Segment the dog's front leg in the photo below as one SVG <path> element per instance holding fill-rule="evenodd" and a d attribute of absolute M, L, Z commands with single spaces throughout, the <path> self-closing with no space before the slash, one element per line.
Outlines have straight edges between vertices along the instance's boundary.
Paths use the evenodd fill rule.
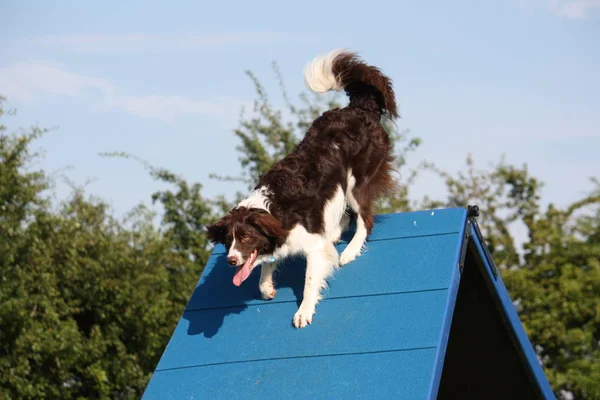
<path fill-rule="evenodd" d="M 293 319 L 293 325 L 297 328 L 303 328 L 308 324 L 312 323 L 312 319 L 315 312 L 316 305 L 321 298 L 321 292 L 327 285 L 327 280 L 332 274 L 334 270 L 338 265 L 338 254 L 332 243 L 323 240 L 316 248 L 306 254 L 307 264 L 303 299 L 301 304 Z"/>
<path fill-rule="evenodd" d="M 274 298 L 276 294 L 276 290 L 274 286 L 273 274 L 277 267 L 277 261 L 273 261 L 275 262 L 263 263 L 261 267 L 261 272 L 259 286 L 262 296 L 263 300 L 270 300 Z"/>

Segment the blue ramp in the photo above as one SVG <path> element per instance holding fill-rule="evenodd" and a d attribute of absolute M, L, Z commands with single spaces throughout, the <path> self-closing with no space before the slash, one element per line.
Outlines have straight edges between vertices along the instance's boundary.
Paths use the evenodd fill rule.
<path fill-rule="evenodd" d="M 366 253 L 338 271 L 317 310 L 312 324 L 303 329 L 294 329 L 291 322 L 303 293 L 305 261 L 301 259 L 284 262 L 275 277 L 278 294 L 272 301 L 263 301 L 258 290 L 258 270 L 240 288 L 232 285 L 233 269 L 227 265 L 223 246 L 216 246 L 144 394 L 144 400 L 191 399 L 433 399 L 545 399 L 554 397 L 477 226 L 476 209 L 454 208 L 377 216 L 374 229 L 368 240 Z M 346 245 L 351 232 L 338 247 L 341 252 Z"/>

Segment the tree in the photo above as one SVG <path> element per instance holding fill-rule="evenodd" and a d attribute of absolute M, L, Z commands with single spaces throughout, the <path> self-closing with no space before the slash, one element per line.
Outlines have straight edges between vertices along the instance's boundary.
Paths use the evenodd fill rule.
<path fill-rule="evenodd" d="M 131 159 L 135 160 L 148 170 L 151 177 L 157 181 L 170 185 L 173 189 L 167 189 L 154 192 L 151 197 L 153 204 L 159 203 L 162 207 L 161 230 L 162 236 L 173 246 L 172 250 L 189 260 L 194 268 L 189 272 L 194 276 L 200 275 L 207 261 L 212 246 L 206 235 L 205 226 L 215 221 L 218 214 L 228 211 L 229 205 L 224 196 L 218 196 L 214 199 L 206 199 L 201 195 L 202 185 L 198 183 L 191 183 L 168 169 L 155 167 L 146 161 L 129 154 L 121 152 L 113 152 L 109 153 L 101 153 L 101 156 Z"/>
<path fill-rule="evenodd" d="M 530 237 L 524 246 L 525 257 L 521 267 L 504 272 L 504 278 L 511 293 L 518 303 L 518 308 L 530 339 L 534 344 L 556 393 L 572 393 L 575 399 L 600 399 L 600 198 L 600 194 L 597 190 L 586 197 L 563 208 L 559 208 L 551 204 L 544 213 L 535 209 L 529 217 L 525 218 Z"/>
<path fill-rule="evenodd" d="M 104 201 L 86 198 L 81 190 L 74 190 L 71 196 L 54 207 L 50 201 L 51 180 L 43 171 L 30 169 L 37 154 L 31 151 L 31 144 L 46 131 L 37 127 L 8 136 L 5 125 L 0 125 L 0 399 L 109 398 L 116 399 L 139 398 L 188 300 L 201 268 L 191 260 L 190 253 L 200 260 L 205 255 L 181 235 L 171 234 L 168 225 L 164 235 L 152 224 L 152 214 L 142 207 L 133 210 L 124 222 L 115 220 Z M 186 211 L 184 205 L 166 195 L 161 199 Z M 178 218 L 167 212 L 164 220 L 176 226 Z M 181 246 L 192 251 L 182 251 Z"/>

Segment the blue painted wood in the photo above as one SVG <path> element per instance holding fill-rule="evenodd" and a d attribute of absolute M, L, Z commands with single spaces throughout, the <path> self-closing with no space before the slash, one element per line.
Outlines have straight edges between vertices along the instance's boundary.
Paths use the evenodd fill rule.
<path fill-rule="evenodd" d="M 330 282 L 330 288 L 326 293 L 327 298 L 423 290 L 432 289 L 447 288 L 450 280 L 457 245 L 460 241 L 460 234 L 454 233 L 435 236 L 378 241 L 368 243 L 366 252 L 351 263 L 339 270 Z M 191 310 L 265 303 L 261 298 L 258 286 L 260 267 L 238 288 L 231 283 L 235 268 L 228 266 L 225 255 L 212 255 L 202 276 L 190 299 L 186 309 Z M 275 279 L 278 292 L 276 298 L 269 302 L 295 301 L 302 296 L 306 261 L 302 257 L 290 262 L 286 262 L 276 274 Z M 341 251 L 347 244 L 342 244 L 337 248 Z"/>
<path fill-rule="evenodd" d="M 473 238 L 475 245 L 483 263 L 485 271 L 482 275 L 487 282 L 493 289 L 493 296 L 495 296 L 502 308 L 508 323 L 508 329 L 512 330 L 517 340 L 516 344 L 524 355 L 528 363 L 527 368 L 529 368 L 538 386 L 546 399 L 555 399 L 555 396 L 544 372 L 538 360 L 535 352 L 520 320 L 512 302 L 509 294 L 500 275 L 496 278 L 494 278 L 491 267 L 485 254 L 482 244 L 483 238 L 480 238 L 473 230 Z"/>
<path fill-rule="evenodd" d="M 166 351 L 157 366 L 157 370 L 223 363 L 229 363 L 278 358 L 315 356 L 412 349 L 410 348 L 434 348 L 437 344 L 447 297 L 447 290 L 432 291 L 398 294 L 328 299 L 320 304 L 312 325 L 302 331 L 291 326 L 292 317 L 298 308 L 296 302 L 281 303 L 185 312 L 174 333 Z"/>
<path fill-rule="evenodd" d="M 413 400 L 426 398 L 431 367 L 436 352 L 432 349 L 415 350 L 385 353 L 358 354 L 329 357 L 301 358 L 219 365 L 155 372 L 144 395 L 143 400 L 260 399 L 394 399 Z"/>
<path fill-rule="evenodd" d="M 233 269 L 226 264 L 222 246 L 216 247 L 159 363 L 144 398 L 217 398 L 262 397 L 266 396 L 328 398 L 333 394 L 355 398 L 393 397 L 399 393 L 405 398 L 425 398 L 431 378 L 444 315 L 447 311 L 448 291 L 453 274 L 456 249 L 460 242 L 460 227 L 466 215 L 463 208 L 378 216 L 365 253 L 353 262 L 338 271 L 317 311 L 313 324 L 302 330 L 293 329 L 291 321 L 302 295 L 305 264 L 303 259 L 286 262 L 276 278 L 278 289 L 276 300 L 262 301 L 258 291 L 258 270 L 239 288 L 232 284 Z M 337 249 L 342 252 L 353 232 L 348 232 Z M 254 385 L 254 377 L 265 384 Z"/>
<path fill-rule="evenodd" d="M 370 241 L 382 240 L 406 237 L 414 237 L 458 232 L 466 217 L 466 210 L 463 208 L 451 208 L 447 209 L 426 210 L 407 213 L 383 214 L 375 216 L 375 225 L 372 232 L 368 239 Z"/>

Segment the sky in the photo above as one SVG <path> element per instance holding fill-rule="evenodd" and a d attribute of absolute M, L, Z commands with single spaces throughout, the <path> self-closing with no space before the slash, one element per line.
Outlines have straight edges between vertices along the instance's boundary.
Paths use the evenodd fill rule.
<path fill-rule="evenodd" d="M 270 63 L 277 61 L 292 99 L 305 90 L 301 69 L 316 55 L 341 47 L 358 52 L 368 63 L 376 65 L 393 79 L 401 118 L 396 124 L 424 141 L 411 160 L 411 166 L 425 159 L 452 173 L 462 169 L 468 152 L 483 169 L 504 154 L 510 163 L 527 164 L 532 174 L 544 181 L 543 201 L 563 205 L 579 198 L 593 188 L 587 178 L 600 175 L 600 0 L 392 1 L 306 1 L 298 2 L 262 1 L 90 2 L 21 0 L 0 2 L 0 94 L 8 98 L 7 107 L 18 110 L 16 115 L 2 119 L 9 129 L 37 124 L 54 129 L 36 144 L 46 152 L 36 165 L 58 176 L 63 173 L 90 193 L 106 199 L 120 216 L 142 201 L 150 205 L 150 194 L 161 186 L 135 161 L 101 157 L 100 152 L 123 151 L 178 173 L 190 181 L 203 183 L 205 196 L 231 195 L 241 187 L 209 179 L 209 174 L 235 175 L 240 169 L 233 130 L 238 125 L 240 108 L 250 106 L 255 98 L 253 85 L 244 72 L 251 69 L 262 81 L 277 107 L 283 104 Z M 413 197 L 444 198 L 444 184 L 439 180 L 427 175 L 416 183 Z M 57 184 L 58 197 L 69 193 L 67 184 Z"/>

